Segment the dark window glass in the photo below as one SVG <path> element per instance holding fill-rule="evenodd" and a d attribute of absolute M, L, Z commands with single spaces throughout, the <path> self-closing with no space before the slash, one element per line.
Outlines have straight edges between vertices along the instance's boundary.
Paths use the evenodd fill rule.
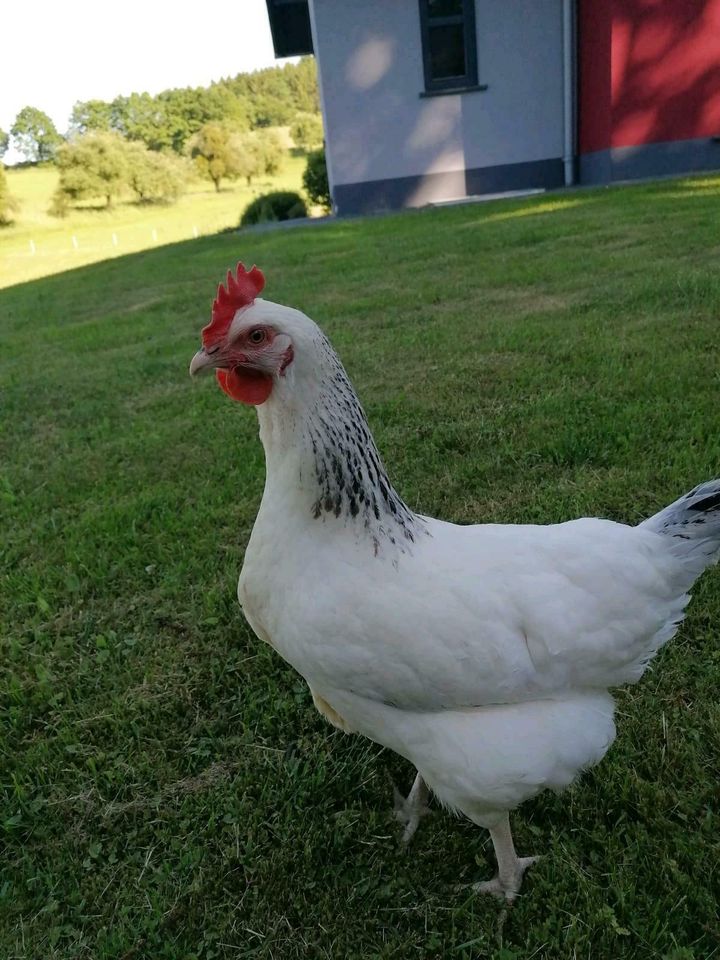
<path fill-rule="evenodd" d="M 428 15 L 431 17 L 442 17 L 463 14 L 463 0 L 427 0 Z"/>
<path fill-rule="evenodd" d="M 442 79 L 466 76 L 464 29 L 461 23 L 456 25 L 429 26 L 429 44 L 430 66 L 433 79 Z"/>
<path fill-rule="evenodd" d="M 459 89 L 477 85 L 477 68 L 475 22 L 475 0 L 419 0 L 425 86 L 427 92 Z"/>

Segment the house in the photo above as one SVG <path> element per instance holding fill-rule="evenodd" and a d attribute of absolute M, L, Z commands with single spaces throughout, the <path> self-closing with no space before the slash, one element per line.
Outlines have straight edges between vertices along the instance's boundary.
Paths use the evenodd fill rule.
<path fill-rule="evenodd" d="M 337 213 L 350 214 L 420 205 L 486 193 L 587 184 L 720 168 L 720 0 L 362 0 L 266 0 L 277 56 L 314 52 L 317 60 L 331 191 Z"/>

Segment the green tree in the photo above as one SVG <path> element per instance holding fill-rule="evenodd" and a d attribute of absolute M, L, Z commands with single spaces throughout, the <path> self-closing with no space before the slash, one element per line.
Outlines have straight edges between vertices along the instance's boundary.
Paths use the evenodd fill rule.
<path fill-rule="evenodd" d="M 190 155 L 201 175 L 210 179 L 218 192 L 223 179 L 235 179 L 241 176 L 248 177 L 249 160 L 245 144 L 246 135 L 239 135 L 219 122 L 211 122 L 204 125 L 189 142 Z"/>
<path fill-rule="evenodd" d="M 93 104 L 92 122 L 87 125 L 84 108 L 79 111 L 75 127 L 90 129 L 97 119 L 96 129 L 100 129 L 99 122 L 108 124 L 101 129 L 114 129 L 128 140 L 141 142 L 153 150 L 171 150 L 182 155 L 190 138 L 207 123 L 218 122 L 236 131 L 245 131 L 250 127 L 248 106 L 230 87 L 221 82 L 207 87 L 167 89 L 154 97 L 147 93 L 136 93 L 117 97 L 109 104 L 94 100 L 77 106 L 83 108 Z"/>
<path fill-rule="evenodd" d="M 147 93 L 134 93 L 127 96 L 117 96 L 110 105 L 111 128 L 127 139 L 141 141 L 152 149 L 160 149 L 168 144 L 170 137 L 164 103 Z"/>
<path fill-rule="evenodd" d="M 149 150 L 141 143 L 131 143 L 125 145 L 128 168 L 128 184 L 137 195 L 140 201 L 145 203 L 174 202 L 184 190 L 189 174 L 185 161 L 175 155 Z"/>
<path fill-rule="evenodd" d="M 0 128 L 0 159 L 4 156 L 8 149 L 9 145 L 9 134 L 4 131 Z"/>
<path fill-rule="evenodd" d="M 49 116 L 35 107 L 27 106 L 18 113 L 10 132 L 17 148 L 30 162 L 40 162 L 52 159 L 63 140 Z"/>
<path fill-rule="evenodd" d="M 292 105 L 286 102 L 283 96 L 262 95 L 257 95 L 252 99 L 253 121 L 253 128 L 260 128 L 274 126 L 286 126 L 291 122 L 293 115 Z"/>
<path fill-rule="evenodd" d="M 165 117 L 166 145 L 181 154 L 187 141 L 207 123 L 218 122 L 235 131 L 244 131 L 249 129 L 249 113 L 247 104 L 234 94 L 231 89 L 222 84 L 214 84 L 208 88 L 184 88 L 165 91 L 157 96 L 163 106 Z"/>
<path fill-rule="evenodd" d="M 70 119 L 70 126 L 73 131 L 82 134 L 90 131 L 101 132 L 106 132 L 110 130 L 112 125 L 112 112 L 110 104 L 101 100 L 93 99 L 84 102 L 80 101 L 75 103 Z"/>
<path fill-rule="evenodd" d="M 239 135 L 232 135 L 233 147 L 237 152 L 234 164 L 236 176 L 245 178 L 247 184 L 251 185 L 254 178 L 264 175 L 274 176 L 280 171 L 285 156 L 285 152 L 275 131 L 269 130 L 258 130 Z"/>
<path fill-rule="evenodd" d="M 295 64 L 267 68 L 253 73 L 240 74 L 234 78 L 224 82 L 238 97 L 248 103 L 251 112 L 250 119 L 253 128 L 288 124 L 298 112 L 319 113 L 319 100 L 316 69 L 314 58 L 308 56 Z"/>
<path fill-rule="evenodd" d="M 296 64 L 287 66 L 292 67 L 287 73 L 286 81 L 289 93 L 296 111 L 314 114 L 320 114 L 319 91 L 318 87 L 316 62 L 313 56 L 305 56 Z"/>
<path fill-rule="evenodd" d="M 126 147 L 118 133 L 89 133 L 61 147 L 57 156 L 57 163 L 60 173 L 60 180 L 53 202 L 52 211 L 59 215 L 68 204 L 88 199 L 104 198 L 108 209 L 128 183 L 129 165 Z"/>
<path fill-rule="evenodd" d="M 260 174 L 266 174 L 272 176 L 276 176 L 282 168 L 286 153 L 277 133 L 273 130 L 258 130 L 252 135 L 257 141 L 260 160 Z"/>
<path fill-rule="evenodd" d="M 308 151 L 318 147 L 322 144 L 324 137 L 322 119 L 319 114 L 314 114 L 300 113 L 296 118 L 290 129 L 290 134 L 296 146 L 303 150 Z"/>
<path fill-rule="evenodd" d="M 4 167 L 0 164 L 0 226 L 5 226 L 9 224 L 14 220 L 13 215 L 17 210 L 19 206 L 15 198 L 10 194 L 6 174 Z"/>

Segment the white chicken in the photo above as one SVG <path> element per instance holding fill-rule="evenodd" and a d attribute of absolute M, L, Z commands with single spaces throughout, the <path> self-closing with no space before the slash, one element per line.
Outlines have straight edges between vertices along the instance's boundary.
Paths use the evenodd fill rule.
<path fill-rule="evenodd" d="M 512 900 L 519 891 L 523 873 L 535 858 L 516 856 L 507 813 L 545 788 L 562 789 L 604 756 L 615 736 L 611 687 L 638 680 L 656 651 L 677 632 L 693 580 L 716 559 L 720 543 L 720 480 L 706 482 L 637 527 L 595 518 L 552 525 L 456 525 L 413 513 L 389 481 L 360 404 L 341 363 L 320 328 L 300 311 L 257 298 L 265 283 L 261 271 L 239 266 L 219 288 L 210 323 L 203 331 L 203 347 L 191 361 L 190 374 L 214 369 L 221 387 L 234 399 L 256 405 L 266 460 L 266 484 L 239 581 L 238 596 L 250 626 L 306 679 L 319 712 L 341 729 L 360 733 L 406 757 L 419 771 L 410 796 L 398 806 L 409 839 L 424 811 L 429 789 L 443 803 L 490 831 L 498 863 L 498 876 L 475 887 Z"/>

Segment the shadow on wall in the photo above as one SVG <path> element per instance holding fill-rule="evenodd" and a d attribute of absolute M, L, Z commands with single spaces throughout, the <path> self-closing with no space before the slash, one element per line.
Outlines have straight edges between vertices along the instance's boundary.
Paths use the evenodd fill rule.
<path fill-rule="evenodd" d="M 614 4 L 612 28 L 612 129 L 610 147 L 628 147 L 646 144 L 720 136 L 720 0 L 625 0 Z"/>
<path fill-rule="evenodd" d="M 419 104 L 417 112 L 407 108 L 408 97 L 414 103 L 422 86 L 422 64 L 415 62 L 415 52 L 404 49 L 397 39 L 402 34 L 397 25 L 392 29 L 387 24 L 384 32 L 366 31 L 345 65 L 344 79 L 348 89 L 363 94 L 363 124 L 345 125 L 335 148 L 346 181 L 362 182 L 371 179 L 393 178 L 406 172 L 403 162 L 405 156 L 413 158 L 413 173 L 420 168 L 430 177 L 454 170 L 463 171 L 465 161 L 462 136 L 462 120 L 460 98 L 429 99 Z M 425 202 L 419 196 L 417 202 Z"/>
<path fill-rule="evenodd" d="M 398 29 L 386 26 L 387 34 L 364 32 L 344 67 L 344 80 L 349 89 L 362 94 L 362 124 L 343 122 L 334 144 L 333 157 L 344 176 L 339 185 L 333 173 L 337 211 L 364 212 L 423 206 L 430 203 L 464 198 L 475 193 L 498 192 L 518 188 L 518 174 L 502 159 L 517 150 L 517 116 L 488 120 L 486 104 L 472 97 L 452 96 L 420 97 L 425 82 L 417 46 L 397 43 Z M 467 140 L 472 133 L 478 141 L 477 126 L 480 119 L 493 130 L 492 140 L 483 144 L 481 152 Z M 545 165 L 537 165 L 538 184 L 526 177 L 521 186 L 548 186 Z M 562 172 L 558 162 L 557 184 L 562 183 Z M 474 169 L 473 157 L 486 168 Z M 556 154 L 562 150 L 558 142 Z"/>

